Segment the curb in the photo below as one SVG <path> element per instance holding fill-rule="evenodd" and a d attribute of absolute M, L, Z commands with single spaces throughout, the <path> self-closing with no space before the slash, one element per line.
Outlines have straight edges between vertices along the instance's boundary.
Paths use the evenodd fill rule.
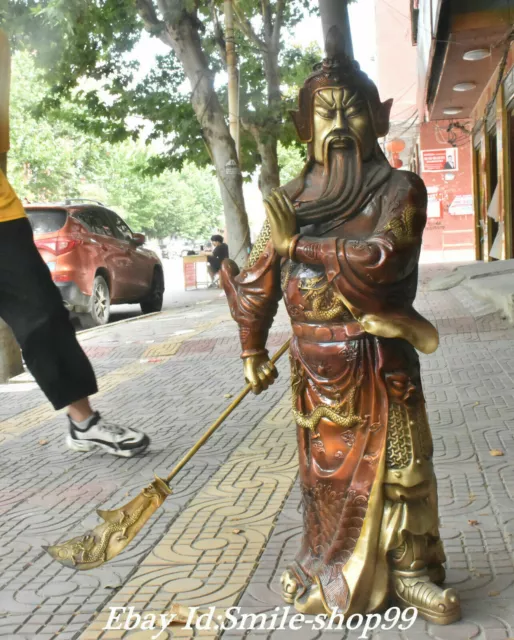
<path fill-rule="evenodd" d="M 164 312 L 160 311 L 147 314 L 144 314 L 110 323 L 77 331 L 77 335 L 81 335 L 105 329 L 121 324 L 132 322 L 149 318 L 162 314 Z"/>

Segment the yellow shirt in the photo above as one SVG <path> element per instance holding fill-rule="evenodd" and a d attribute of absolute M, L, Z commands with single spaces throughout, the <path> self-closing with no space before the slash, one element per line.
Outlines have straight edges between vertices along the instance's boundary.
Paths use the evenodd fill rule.
<path fill-rule="evenodd" d="M 0 169 L 0 223 L 22 218 L 26 216 L 23 206 L 8 181 L 3 172 Z"/>
<path fill-rule="evenodd" d="M 6 153 L 9 149 L 9 104 L 10 82 L 10 52 L 9 43 L 5 33 L 0 28 L 0 153 Z"/>

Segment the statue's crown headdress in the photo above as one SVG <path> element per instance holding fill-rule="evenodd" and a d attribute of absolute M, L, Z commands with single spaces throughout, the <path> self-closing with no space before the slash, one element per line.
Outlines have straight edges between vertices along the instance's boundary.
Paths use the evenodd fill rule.
<path fill-rule="evenodd" d="M 346 52 L 342 35 L 338 28 L 334 26 L 328 32 L 325 43 L 326 56 L 322 62 L 315 65 L 312 73 L 306 80 L 299 96 L 299 110 L 291 114 L 301 141 L 305 143 L 312 141 L 312 103 L 315 92 L 323 88 L 346 87 L 352 87 L 361 92 L 363 96 L 368 102 L 377 138 L 385 136 L 389 129 L 389 116 L 392 103 L 392 99 L 382 103 L 376 86 L 373 82 L 360 68 L 358 62 L 350 58 Z"/>

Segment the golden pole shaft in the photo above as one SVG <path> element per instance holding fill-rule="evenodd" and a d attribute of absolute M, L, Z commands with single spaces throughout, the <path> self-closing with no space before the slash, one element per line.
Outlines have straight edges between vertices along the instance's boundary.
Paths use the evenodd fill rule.
<path fill-rule="evenodd" d="M 169 485 L 172 480 L 189 461 L 207 441 L 226 419 L 248 394 L 251 390 L 251 385 L 247 384 L 237 397 L 233 401 L 189 451 L 179 462 L 164 481 Z M 274 355 L 271 359 L 271 363 L 276 363 L 288 349 L 291 341 L 289 339 Z"/>
<path fill-rule="evenodd" d="M 98 510 L 98 514 L 103 521 L 85 534 L 56 545 L 43 547 L 50 556 L 65 566 L 75 570 L 87 570 L 99 567 L 121 553 L 130 543 L 154 513 L 172 492 L 169 483 L 221 425 L 228 416 L 241 402 L 252 389 L 248 383 L 238 396 L 175 467 L 166 480 L 156 477 L 153 482 L 128 503 L 117 509 L 108 511 Z M 270 361 L 274 363 L 289 349 L 290 339 L 277 352 Z M 120 526 L 123 527 L 123 535 L 120 535 Z"/>

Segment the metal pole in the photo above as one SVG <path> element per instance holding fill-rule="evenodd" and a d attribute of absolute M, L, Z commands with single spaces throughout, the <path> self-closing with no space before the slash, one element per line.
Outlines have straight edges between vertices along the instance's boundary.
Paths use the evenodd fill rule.
<path fill-rule="evenodd" d="M 347 0 L 319 0 L 319 5 L 322 22 L 324 39 L 326 40 L 328 32 L 333 26 L 337 27 L 342 35 L 344 45 L 344 49 L 347 55 L 352 59 L 354 58 L 348 8 L 348 4 Z"/>
<path fill-rule="evenodd" d="M 228 84 L 229 127 L 231 135 L 234 140 L 238 159 L 240 152 L 240 137 L 239 96 L 237 62 L 235 47 L 234 26 L 232 0 L 224 0 L 225 27 L 226 52 L 227 60 Z"/>

